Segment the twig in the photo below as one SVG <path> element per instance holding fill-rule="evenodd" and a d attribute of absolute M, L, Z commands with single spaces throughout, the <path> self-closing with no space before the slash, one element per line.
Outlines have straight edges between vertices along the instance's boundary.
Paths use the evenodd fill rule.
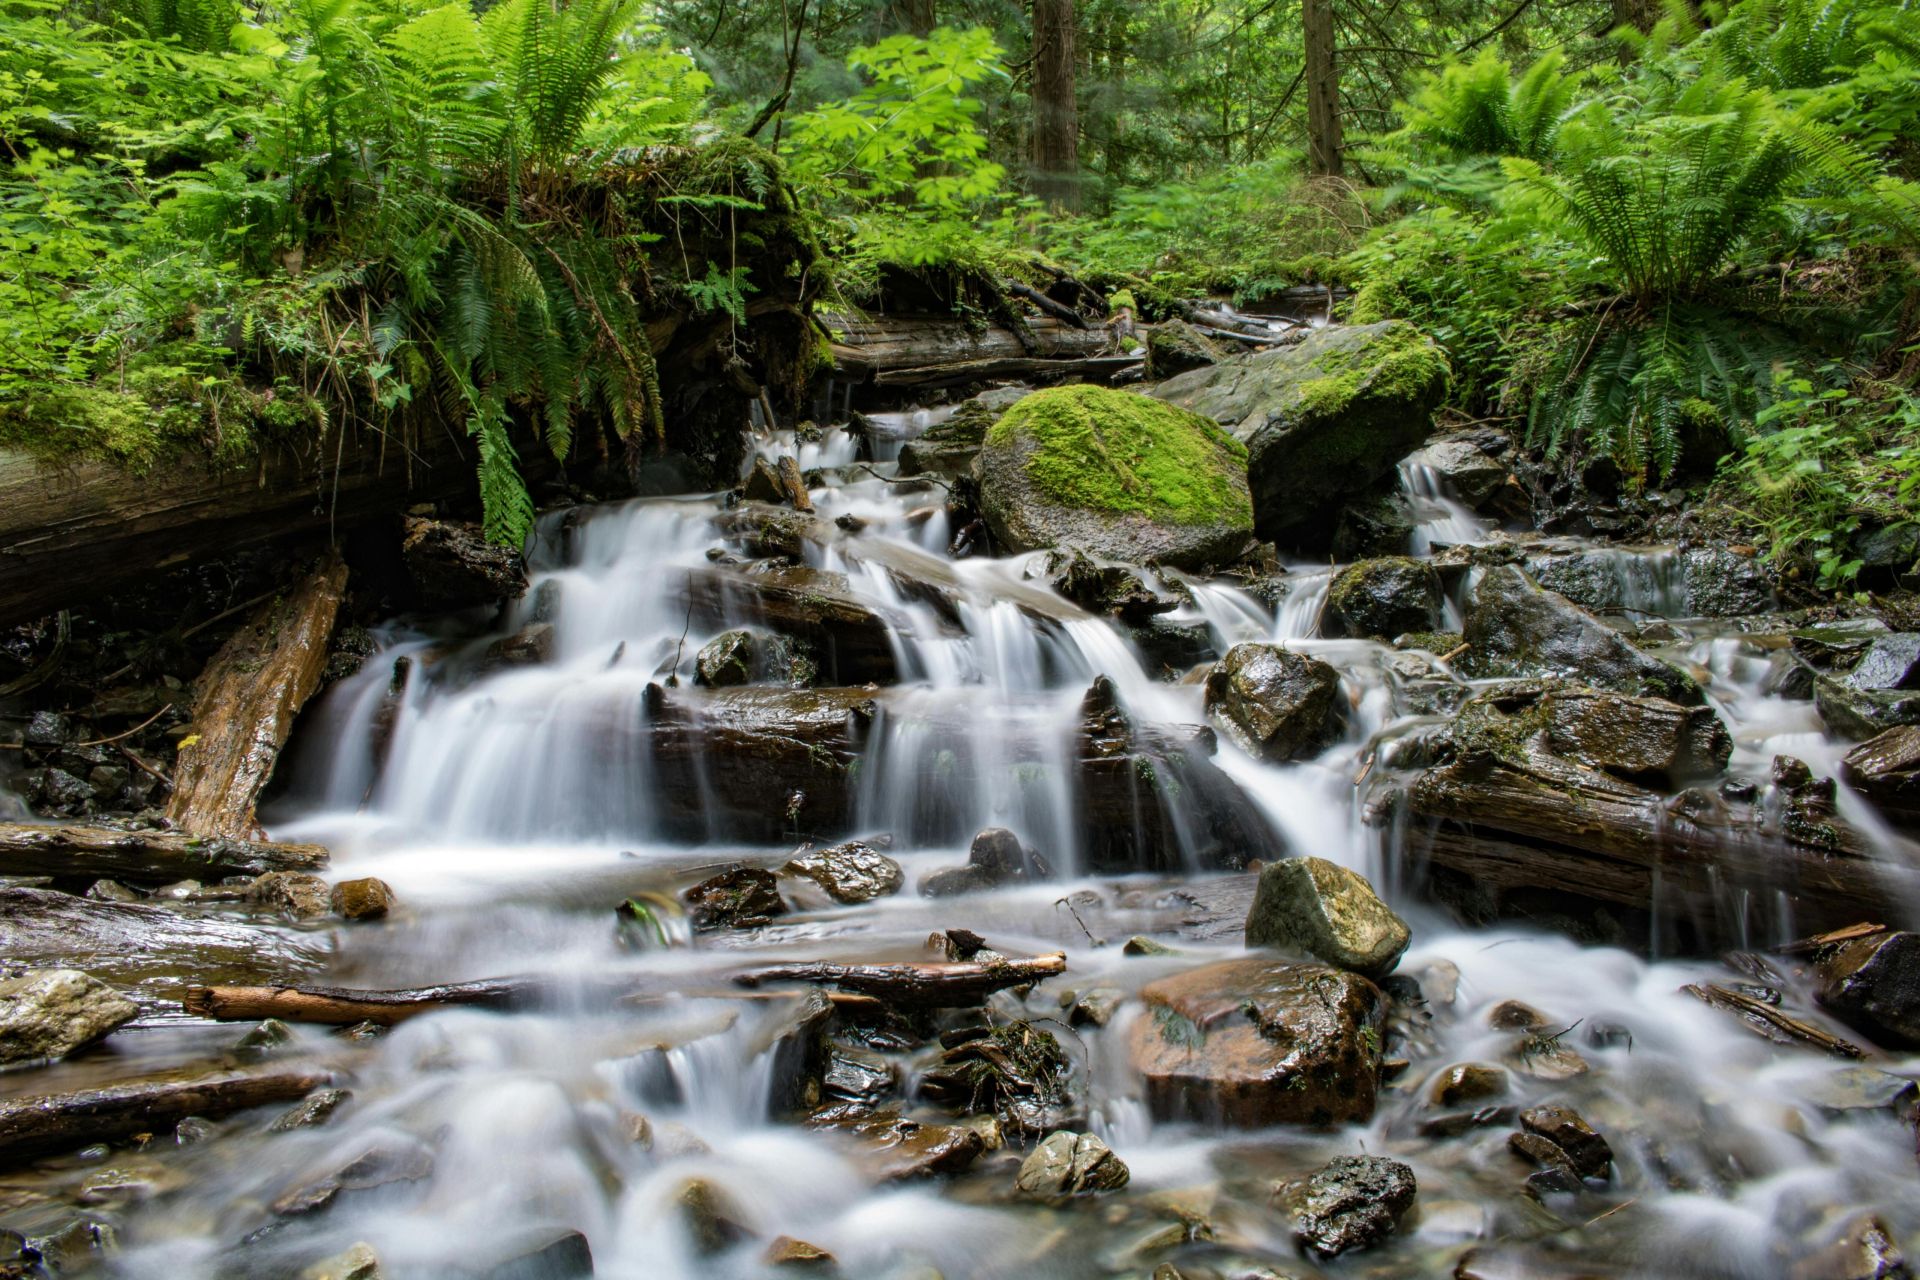
<path fill-rule="evenodd" d="M 1362 768 L 1353 780 L 1353 786 L 1357 788 L 1363 783 L 1373 769 L 1378 757 L 1378 752 L 1369 755 Z"/>
<path fill-rule="evenodd" d="M 1093 936 L 1068 898 L 1062 897 L 1053 904 L 1056 909 L 1064 905 L 1092 946 L 1097 947 L 1102 945 L 1100 941 Z"/>
<path fill-rule="evenodd" d="M 163 772 L 150 765 L 123 744 L 116 747 L 128 760 L 143 772 L 165 785 L 171 792 L 175 785 L 172 779 Z"/>
<path fill-rule="evenodd" d="M 104 738 L 72 744 L 73 747 L 86 747 L 113 744 L 136 735 L 174 708 L 170 701 L 140 724 L 120 734 Z"/>
<path fill-rule="evenodd" d="M 1468 652 L 1472 647 L 1470 643 L 1464 642 L 1440 658 L 1440 662 L 1450 662 Z"/>
<path fill-rule="evenodd" d="M 882 475 L 867 464 L 854 464 L 854 469 L 863 471 L 885 483 L 897 485 L 917 485 L 923 483 L 936 485 L 944 489 L 951 495 L 952 489 L 950 485 L 929 475 L 904 478 L 890 478 Z"/>
<path fill-rule="evenodd" d="M 282 586 L 276 587 L 239 603 L 181 631 L 178 638 L 184 640 L 227 618 L 280 594 Z M 130 663 L 102 678 L 101 684 L 108 685 L 133 671 L 135 664 Z"/>
<path fill-rule="evenodd" d="M 676 654 L 673 669 L 674 674 L 669 677 L 669 685 L 677 680 L 677 673 L 683 654 L 685 641 L 690 630 L 691 616 L 693 609 L 693 597 L 695 582 L 693 572 L 688 573 L 688 603 L 682 632 L 676 647 Z"/>

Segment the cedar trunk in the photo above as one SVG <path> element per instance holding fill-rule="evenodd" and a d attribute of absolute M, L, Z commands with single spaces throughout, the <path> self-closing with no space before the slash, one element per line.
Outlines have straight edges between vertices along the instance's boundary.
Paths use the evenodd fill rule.
<path fill-rule="evenodd" d="M 1319 175 L 1337 176 L 1343 172 L 1342 129 L 1339 108 L 1339 87 L 1332 7 L 1332 0 L 1303 0 L 1303 19 L 1305 38 L 1305 82 L 1308 110 L 1308 156 L 1310 172 Z"/>
<path fill-rule="evenodd" d="M 1078 208 L 1078 129 L 1075 74 L 1075 17 L 1073 0 L 1033 0 L 1033 74 L 1035 191 L 1054 206 L 1069 209 Z"/>

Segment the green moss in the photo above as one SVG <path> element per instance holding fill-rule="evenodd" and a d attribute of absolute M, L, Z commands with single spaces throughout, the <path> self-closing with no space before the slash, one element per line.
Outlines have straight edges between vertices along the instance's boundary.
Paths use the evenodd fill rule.
<path fill-rule="evenodd" d="M 1026 474 L 1051 500 L 1093 511 L 1140 515 L 1158 522 L 1181 525 L 1225 523 L 1237 528 L 1252 529 L 1251 503 L 1244 483 L 1247 448 L 1206 417 L 1138 394 L 1091 386 L 1069 386 L 1039 391 L 1020 400 L 989 430 L 988 444 L 1003 445 L 1024 437 L 1034 442 L 1025 464 Z"/>
<path fill-rule="evenodd" d="M 1296 389 L 1302 411 L 1318 416 L 1339 414 L 1363 391 L 1382 397 L 1418 401 L 1437 377 L 1444 381 L 1452 374 L 1443 352 L 1415 327 L 1396 323 L 1362 348 L 1331 351 L 1315 360 L 1314 366 L 1323 376 L 1301 382 Z"/>

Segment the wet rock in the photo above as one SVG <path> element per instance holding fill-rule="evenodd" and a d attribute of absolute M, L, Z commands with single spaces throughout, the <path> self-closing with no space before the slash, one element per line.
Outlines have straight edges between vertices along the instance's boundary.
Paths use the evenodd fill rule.
<path fill-rule="evenodd" d="M 433 1152 L 423 1144 L 411 1141 L 397 1144 L 376 1143 L 330 1173 L 312 1181 L 296 1184 L 273 1201 L 271 1208 L 275 1214 L 284 1217 L 297 1217 L 324 1211 L 332 1207 L 343 1193 L 370 1190 L 403 1182 L 418 1182 L 431 1176 L 434 1165 Z"/>
<path fill-rule="evenodd" d="M 1512 1122 L 1516 1109 L 1510 1105 L 1490 1105 L 1467 1112 L 1457 1112 L 1433 1117 L 1422 1121 L 1418 1128 L 1419 1136 L 1436 1140 L 1445 1140 L 1455 1138 L 1479 1128 L 1503 1126 Z"/>
<path fill-rule="evenodd" d="M 400 555 L 421 607 L 430 610 L 456 610 L 518 598 L 526 589 L 525 567 L 517 550 L 488 542 L 480 526 L 411 516 L 406 517 Z"/>
<path fill-rule="evenodd" d="M 1520 1073 L 1535 1079 L 1556 1082 L 1575 1078 L 1589 1073 L 1592 1067 L 1579 1052 L 1562 1041 L 1563 1031 L 1558 1034 L 1538 1032 L 1521 1037 L 1504 1057 L 1507 1064 Z"/>
<path fill-rule="evenodd" d="M 1319 965 L 1250 958 L 1211 965 L 1151 983 L 1140 992 L 1148 1012 L 1134 1024 L 1130 1047 L 1133 1066 L 1143 1079 L 1148 1103 L 1156 1117 L 1254 1127 L 1285 1123 L 1329 1125 L 1370 1118 L 1379 1084 L 1380 1032 L 1385 1002 L 1378 989 L 1364 977 Z"/>
<path fill-rule="evenodd" d="M 781 504 L 787 501 L 786 488 L 777 469 L 764 456 L 756 456 L 744 484 L 743 495 L 747 501 Z"/>
<path fill-rule="evenodd" d="M 1920 633 L 1878 634 L 1847 676 L 1825 675 L 1814 680 L 1815 704 L 1826 724 L 1837 733 L 1853 737 L 1869 737 L 1895 727 L 1920 725 Z"/>
<path fill-rule="evenodd" d="M 1020 1132 L 1042 1132 L 1061 1123 L 1069 1103 L 1070 1065 L 1054 1034 L 1025 1020 L 997 1026 L 969 1028 L 943 1034 L 944 1052 L 921 1076 L 919 1086 L 922 1097 L 968 1113 L 992 1112 L 1004 1128 Z"/>
<path fill-rule="evenodd" d="M 1252 540 L 1253 514 L 1248 494 L 1244 448 L 1205 417 L 1132 392 L 1083 385 L 1049 388 L 1021 399 L 992 427 L 973 466 L 979 481 L 982 513 L 997 542 L 1008 551 L 1072 545 L 1111 559 L 1155 561 L 1195 569 L 1234 562 Z"/>
<path fill-rule="evenodd" d="M 1469 603 L 1462 637 L 1470 647 L 1459 663 L 1469 674 L 1478 678 L 1572 676 L 1594 687 L 1638 697 L 1656 697 L 1687 706 L 1704 701 L 1699 685 L 1683 671 L 1644 653 L 1566 598 L 1538 586 L 1514 565 L 1486 567 Z"/>
<path fill-rule="evenodd" d="M 499 1260 L 464 1272 L 475 1280 L 590 1280 L 595 1270 L 589 1242 L 582 1232 L 566 1227 L 544 1227 L 514 1232 L 488 1242 L 483 1252 Z"/>
<path fill-rule="evenodd" d="M 1469 1062 L 1452 1065 L 1435 1077 L 1428 1090 L 1428 1101 L 1435 1106 L 1454 1107 L 1504 1095 L 1509 1087 L 1506 1070 L 1492 1064 Z"/>
<path fill-rule="evenodd" d="M 335 913 L 350 921 L 363 921 L 383 918 L 389 913 L 396 901 L 393 889 L 378 878 L 366 877 L 341 882 L 333 887 L 330 896 L 330 906 Z"/>
<path fill-rule="evenodd" d="M 1051 869 L 1040 855 L 1026 848 L 1014 833 L 1004 828 L 987 828 L 976 834 L 970 846 L 968 863 L 961 867 L 942 869 L 931 874 L 920 883 L 920 891 L 924 896 L 939 897 L 987 889 L 1037 878 L 1043 879 L 1051 877 Z"/>
<path fill-rule="evenodd" d="M 854 594 L 846 575 L 809 566 L 766 563 L 740 569 L 713 564 L 676 576 L 672 589 L 683 596 L 692 627 L 716 630 L 743 626 L 759 635 L 756 656 L 758 677 L 845 685 L 888 684 L 899 678 L 891 628 L 899 620 L 875 611 Z M 930 584 L 917 584 L 921 592 L 940 600 L 939 589 Z M 809 667 L 797 662 L 803 655 L 812 659 Z"/>
<path fill-rule="evenodd" d="M 696 930 L 763 927 L 774 917 L 786 913 L 787 907 L 779 893 L 775 874 L 762 868 L 735 867 L 704 880 L 690 888 L 681 895 Z"/>
<path fill-rule="evenodd" d="M 293 1044 L 296 1038 L 292 1028 L 280 1020 L 269 1018 L 250 1029 L 233 1045 L 236 1052 L 258 1055 L 271 1053 Z"/>
<path fill-rule="evenodd" d="M 762 1257 L 769 1266 L 809 1269 L 829 1269 L 837 1264 L 833 1254 L 808 1242 L 783 1235 L 776 1238 Z"/>
<path fill-rule="evenodd" d="M 97 881 L 89 887 L 84 896 L 97 901 L 121 903 L 136 903 L 144 901 L 144 896 L 115 880 L 103 879 Z"/>
<path fill-rule="evenodd" d="M 1503 1000 L 1490 1009 L 1486 1020 L 1489 1027 L 1499 1030 L 1515 1030 L 1531 1032 L 1541 1031 L 1553 1025 L 1553 1021 L 1547 1014 L 1535 1007 L 1517 1000 Z"/>
<path fill-rule="evenodd" d="M 270 872 L 255 879 L 246 893 L 249 900 L 269 910 L 276 911 L 297 920 L 307 919 L 327 914 L 331 908 L 331 892 L 325 881 L 317 876 L 300 872 Z"/>
<path fill-rule="evenodd" d="M 1762 560 L 1758 556 L 1737 554 L 1724 548 L 1689 548 L 1681 554 L 1681 569 L 1687 612 L 1694 617 L 1744 617 L 1768 613 L 1775 605 L 1773 585 Z"/>
<path fill-rule="evenodd" d="M 1847 784 L 1865 796 L 1893 822 L 1906 826 L 1920 826 L 1920 726 L 1900 726 L 1886 731 L 1855 747 L 1843 760 L 1839 774 Z"/>
<path fill-rule="evenodd" d="M 706 1180 L 696 1178 L 685 1181 L 675 1195 L 674 1205 L 681 1222 L 697 1252 L 708 1256 L 718 1254 L 752 1237 L 753 1233 L 741 1223 L 739 1211 L 727 1196 Z"/>
<path fill-rule="evenodd" d="M 506 668 L 542 665 L 551 661 L 555 643 L 554 625 L 549 622 L 533 622 L 515 632 L 491 641 L 482 652 L 478 661 L 478 671 L 483 674 Z"/>
<path fill-rule="evenodd" d="M 1329 586 L 1323 629 L 1327 634 L 1391 638 L 1408 633 L 1430 633 L 1440 629 L 1444 594 L 1438 573 L 1428 563 L 1405 557 L 1384 557 L 1356 562 L 1337 575 Z"/>
<path fill-rule="evenodd" d="M 743 629 L 734 629 L 723 633 L 700 649 L 695 659 L 696 683 L 711 687 L 724 687 L 752 683 L 759 665 L 753 633 Z"/>
<path fill-rule="evenodd" d="M 1123 1187 L 1130 1181 L 1130 1171 L 1102 1140 L 1094 1135 L 1063 1130 L 1051 1134 L 1023 1160 L 1016 1178 L 1016 1187 L 1021 1193 L 1042 1200 L 1113 1190 Z"/>
<path fill-rule="evenodd" d="M 1413 549 L 1413 535 L 1418 522 L 1410 502 L 1395 486 L 1354 499 L 1342 505 L 1332 536 L 1330 553 L 1335 560 L 1349 562 L 1378 557 L 1406 556 Z"/>
<path fill-rule="evenodd" d="M 1811 624 L 1791 631 L 1788 635 L 1792 652 L 1819 670 L 1844 672 L 1855 666 L 1876 641 L 1891 633 L 1886 623 L 1875 617 L 1860 617 Z"/>
<path fill-rule="evenodd" d="M 894 1090 L 895 1080 L 892 1065 L 878 1053 L 848 1045 L 834 1044 L 829 1047 L 828 1063 L 822 1077 L 823 1092 L 828 1105 L 871 1111 Z"/>
<path fill-rule="evenodd" d="M 1123 625 L 1124 632 L 1140 651 L 1148 672 L 1180 675 L 1203 663 L 1215 660 L 1218 656 L 1211 629 L 1203 623 L 1178 623 L 1160 617 L 1145 622 Z"/>
<path fill-rule="evenodd" d="M 333 1114 L 352 1097 L 351 1091 L 335 1088 L 324 1088 L 315 1091 L 275 1120 L 269 1128 L 270 1132 L 281 1133 L 322 1126 L 328 1122 Z"/>
<path fill-rule="evenodd" d="M 1470 439 L 1447 439 L 1433 442 L 1408 455 L 1401 463 L 1402 468 L 1424 468 L 1443 481 L 1446 488 L 1463 503 L 1477 509 L 1504 486 L 1509 474 L 1507 466 L 1487 453 Z"/>
<path fill-rule="evenodd" d="M 1115 987 L 1097 987 L 1090 990 L 1075 994 L 1068 1005 L 1068 1024 L 1075 1027 L 1089 1026 L 1106 1027 L 1125 999 L 1125 993 Z"/>
<path fill-rule="evenodd" d="M 1116 615 L 1134 621 L 1143 621 L 1156 614 L 1168 612 L 1178 607 L 1178 600 L 1160 597 L 1149 588 L 1140 573 L 1130 565 L 1096 560 L 1076 546 L 1050 552 L 1044 565 L 1046 578 L 1056 592 L 1091 612 Z"/>
<path fill-rule="evenodd" d="M 71 718 L 58 712 L 42 710 L 32 714 L 23 732 L 21 741 L 27 749 L 37 752 L 53 751 L 69 743 L 79 741 L 82 737 Z"/>
<path fill-rule="evenodd" d="M 190 1146 L 206 1142 L 218 1135 L 219 1130 L 213 1122 L 204 1117 L 190 1116 L 176 1123 L 174 1132 L 175 1142 L 177 1146 Z"/>
<path fill-rule="evenodd" d="M 137 1006 L 111 987 L 85 973 L 72 969 L 28 970 L 12 976 L 0 976 L 0 1065 L 63 1057 L 102 1038 L 138 1016 Z"/>
<path fill-rule="evenodd" d="M 1868 936 L 1844 943 L 1818 958 L 1816 967 L 1821 983 L 1815 995 L 1819 1003 L 1840 1019 L 1887 1048 L 1920 1048 L 1920 934 L 1901 931 Z"/>
<path fill-rule="evenodd" d="M 1876 639 L 1847 676 L 1846 683 L 1854 689 L 1883 691 L 1920 689 L 1920 633 L 1905 632 L 1885 635 Z"/>
<path fill-rule="evenodd" d="M 967 475 L 980 451 L 988 431 L 1010 407 L 1033 391 L 1028 386 L 991 389 L 962 403 L 946 421 L 929 427 L 920 437 L 905 444 L 901 450 L 898 475 L 904 477 L 930 473 L 952 477 Z"/>
<path fill-rule="evenodd" d="M 370 1245 L 363 1242 L 355 1244 L 342 1253 L 306 1268 L 301 1274 L 301 1280 L 382 1280 L 382 1272 L 377 1255 Z"/>
<path fill-rule="evenodd" d="M 1912 1272 L 1886 1224 L 1876 1215 L 1862 1215 L 1849 1222 L 1833 1243 L 1798 1261 L 1791 1270 L 1789 1280 L 1912 1280 Z"/>
<path fill-rule="evenodd" d="M 803 876 L 813 881 L 835 901 L 847 904 L 862 903 L 897 892 L 905 881 L 901 865 L 863 841 L 854 840 L 825 848 L 806 852 L 788 862 L 782 869 L 783 874 Z"/>
<path fill-rule="evenodd" d="M 1259 536 L 1289 545 L 1324 545 L 1337 507 L 1390 475 L 1398 461 L 1424 440 L 1449 376 L 1445 358 L 1431 341 L 1407 323 L 1396 321 L 1364 326 L 1331 326 L 1311 331 L 1302 342 L 1254 354 L 1234 356 L 1159 384 L 1151 394 L 1214 419 L 1247 445 L 1249 477 Z"/>
<path fill-rule="evenodd" d="M 1304 1180 L 1283 1187 L 1279 1197 L 1292 1217 L 1295 1240 L 1304 1248 L 1321 1257 L 1329 1258 L 1380 1244 L 1395 1232 L 1400 1218 L 1412 1207 L 1418 1191 L 1412 1168 L 1399 1161 L 1375 1156 L 1345 1156 L 1336 1158 Z"/>
<path fill-rule="evenodd" d="M 1825 1112 L 1837 1115 L 1883 1112 L 1902 1117 L 1912 1117 L 1920 1094 L 1920 1086 L 1912 1079 L 1868 1066 L 1851 1066 L 1840 1068 L 1819 1077 L 1802 1088 L 1801 1095 Z"/>
<path fill-rule="evenodd" d="M 1268 643 L 1235 644 L 1207 678 L 1204 709 L 1212 722 L 1257 758 L 1272 761 L 1290 760 L 1323 748 L 1337 732 L 1340 682 L 1337 671 L 1328 664 Z"/>
<path fill-rule="evenodd" d="M 1191 370 L 1208 367 L 1218 363 L 1224 354 L 1213 341 L 1188 322 L 1178 319 L 1170 319 L 1148 328 L 1145 336 L 1146 358 L 1146 379 L 1150 382 L 1158 382 Z"/>
<path fill-rule="evenodd" d="M 1673 789 L 1722 772 L 1731 756 L 1732 738 L 1717 712 L 1710 706 L 1682 707 L 1662 699 L 1629 697 L 1604 691 L 1568 686 L 1545 687 L 1537 704 L 1549 749 L 1564 757 L 1636 782 Z M 1527 693 L 1518 690 L 1498 696 L 1510 715 L 1520 712 Z"/>
<path fill-rule="evenodd" d="M 830 1127 L 848 1134 L 857 1142 L 862 1163 L 876 1180 L 886 1182 L 910 1181 L 963 1172 L 986 1150 L 986 1141 L 979 1131 L 966 1125 L 927 1124 L 893 1115 L 882 1115 L 848 1122 L 833 1123 Z"/>
<path fill-rule="evenodd" d="M 90 812 L 97 793 L 91 784 L 61 768 L 49 767 L 36 772 L 32 784 L 32 797 L 45 811 L 66 816 L 80 816 Z"/>
<path fill-rule="evenodd" d="M 1274 947 L 1303 951 L 1327 963 L 1377 980 L 1392 971 L 1411 940 L 1407 926 L 1378 896 L 1366 878 L 1342 866 L 1317 857 L 1298 857 L 1267 864 L 1261 871 L 1253 903 L 1246 921 L 1245 940 L 1249 947 Z"/>
<path fill-rule="evenodd" d="M 1523 1129 L 1550 1142 L 1567 1156 L 1574 1170 L 1584 1178 L 1606 1178 L 1613 1158 L 1610 1144 L 1572 1109 L 1558 1105 L 1541 1105 L 1522 1111 L 1519 1118 Z"/>

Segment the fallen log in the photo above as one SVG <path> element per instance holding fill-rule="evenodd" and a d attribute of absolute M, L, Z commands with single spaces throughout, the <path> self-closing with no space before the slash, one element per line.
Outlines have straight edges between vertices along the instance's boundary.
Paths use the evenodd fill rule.
<path fill-rule="evenodd" d="M 181 999 L 182 1010 L 190 1015 L 221 1021 L 251 1021 L 273 1018 L 288 1022 L 343 1025 L 371 1022 L 385 1027 L 440 1008 L 460 1006 L 494 1009 L 524 1007 L 552 991 L 552 984 L 536 979 L 504 979 L 404 989 L 362 990 L 313 986 L 198 986 L 189 988 Z"/>
<path fill-rule="evenodd" d="M 189 1079 L 158 1079 L 63 1094 L 24 1097 L 0 1102 L 0 1168 L 13 1168 L 33 1159 L 102 1142 L 166 1134 L 177 1122 L 190 1116 L 216 1118 L 263 1105 L 293 1101 L 330 1082 L 331 1076 L 322 1072 L 286 1071 L 269 1073 L 224 1075 Z"/>
<path fill-rule="evenodd" d="M 1110 337 L 1103 329 L 1078 329 L 1046 315 L 1029 320 L 1027 343 L 1011 329 L 996 325 L 977 328 L 953 316 L 908 315 L 863 317 L 830 314 L 824 318 L 831 333 L 836 378 L 870 382 L 884 372 L 972 362 L 1027 359 L 1073 359 L 1104 354 Z"/>
<path fill-rule="evenodd" d="M 285 596 L 269 602 L 219 650 L 200 677 L 190 733 L 180 743 L 175 766 L 175 786 L 166 814 L 178 827 L 194 835 L 251 838 L 260 832 L 254 809 L 299 710 L 318 687 L 327 659 L 328 644 L 345 590 L 347 567 L 335 552 Z"/>
<path fill-rule="evenodd" d="M 315 844 L 256 841 L 218 837 L 208 839 L 168 830 L 134 830 L 78 825 L 49 826 L 0 822 L 0 876 L 40 876 L 92 880 L 106 878 L 138 884 L 162 885 L 190 879 L 205 881 L 240 875 L 253 876 L 276 871 L 315 871 L 328 865 L 328 850 Z"/>
<path fill-rule="evenodd" d="M 1004 287 L 1008 294 L 1026 300 L 1046 315 L 1074 328 L 1083 330 L 1089 328 L 1087 321 L 1071 308 L 1026 285 L 1016 282 L 1010 282 Z"/>
<path fill-rule="evenodd" d="M 1752 996 L 1715 984 L 1686 984 L 1681 990 L 1712 1007 L 1734 1013 L 1750 1030 L 1771 1042 L 1782 1045 L 1802 1044 L 1842 1058 L 1857 1059 L 1866 1055 L 1859 1046 L 1794 1017 Z"/>
<path fill-rule="evenodd" d="M 959 1008 L 978 1004 L 995 991 L 1036 982 L 1066 971 L 1066 954 L 1058 952 L 1025 959 L 1000 959 L 989 962 L 945 962 L 850 964 L 819 962 L 776 965 L 735 974 L 734 982 L 750 988 L 773 982 L 794 982 L 829 985 L 898 1005 Z"/>
<path fill-rule="evenodd" d="M 932 387 L 1015 378 L 1045 382 L 1056 382 L 1072 379 L 1106 382 L 1143 363 L 1142 357 L 1130 355 L 1100 355 L 1075 358 L 1003 357 L 885 370 L 875 374 L 873 380 L 876 386 L 898 387 L 913 386 Z"/>

